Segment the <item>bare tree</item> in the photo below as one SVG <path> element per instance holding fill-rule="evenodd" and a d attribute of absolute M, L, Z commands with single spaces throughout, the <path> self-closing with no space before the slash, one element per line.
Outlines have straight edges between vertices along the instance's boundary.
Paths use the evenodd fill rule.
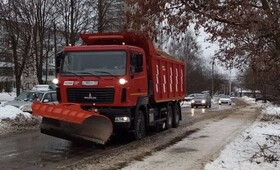
<path fill-rule="evenodd" d="M 278 0 L 213 0 L 209 1 L 195 0 L 162 0 L 154 2 L 135 0 L 127 0 L 131 5 L 135 4 L 135 8 L 141 10 L 136 12 L 132 13 L 137 15 L 144 16 L 151 13 L 157 16 L 158 20 L 166 22 L 166 30 L 170 32 L 185 32 L 186 28 L 192 23 L 194 24 L 196 29 L 204 27 L 206 31 L 213 36 L 208 40 L 218 42 L 220 46 L 220 51 L 217 52 L 216 57 L 225 65 L 229 65 L 226 63 L 234 63 L 234 67 L 241 68 L 245 64 L 253 62 L 261 57 L 267 67 L 275 69 L 279 69 L 280 55 L 280 34 L 279 25 L 280 5 Z M 270 77 L 274 77 L 277 83 L 274 83 L 275 88 L 279 89 L 279 78 L 272 71 Z M 262 65 L 255 64 L 255 67 L 262 67 Z"/>
<path fill-rule="evenodd" d="M 156 1 L 152 1 L 130 0 L 126 0 L 127 5 L 125 30 L 132 31 L 141 31 L 146 33 L 153 39 L 157 40 L 157 37 L 161 36 L 162 34 L 166 34 L 170 32 L 169 29 L 173 29 L 171 27 L 167 28 L 167 27 L 166 23 L 161 26 L 158 25 L 165 19 L 165 16 L 162 11 L 163 7 L 165 3 L 161 0 Z"/>
<path fill-rule="evenodd" d="M 39 84 L 43 83 L 42 77 L 43 69 L 43 63 L 45 62 L 47 67 L 47 62 L 49 47 L 48 49 L 50 42 L 50 34 L 52 26 L 54 22 L 54 13 L 53 9 L 55 5 L 55 2 L 50 1 L 38 0 L 32 0 L 30 2 L 33 8 L 31 9 L 30 10 L 30 16 L 32 16 L 33 36 L 33 47 L 35 59 L 37 77 Z"/>
<path fill-rule="evenodd" d="M 26 13 L 26 7 L 22 1 L 18 1 L 14 0 L 16 1 L 9 1 L 9 3 L 8 3 L 1 1 L 0 4 L 1 16 L 5 23 L 5 27 L 7 31 L 7 37 L 11 45 L 10 48 L 12 56 L 14 73 L 16 82 L 16 91 L 17 95 L 19 95 L 21 87 L 21 77 L 27 61 L 29 57 L 30 59 L 31 53 L 31 46 L 32 34 L 30 25 L 31 21 L 29 14 Z"/>
<path fill-rule="evenodd" d="M 97 32 L 101 32 L 99 33 L 106 32 L 113 32 L 120 31 L 124 28 L 125 12 L 125 5 L 123 0 L 98 0 L 98 1 L 95 7 L 94 8 L 97 12 Z"/>
<path fill-rule="evenodd" d="M 56 7 L 57 19 L 56 17 L 57 30 L 64 34 L 65 40 L 66 45 L 75 45 L 76 43 L 79 39 L 79 34 L 91 30 L 91 23 L 95 21 L 94 20 L 96 13 L 93 9 L 93 4 L 91 3 L 97 3 L 91 0 L 59 0 L 57 1 L 56 2 Z"/>
<path fill-rule="evenodd" d="M 191 73 L 196 69 L 194 68 L 203 64 L 197 61 L 200 61 L 201 53 L 201 48 L 197 42 L 195 37 L 191 31 L 189 31 L 182 35 L 172 38 L 168 38 L 171 39 L 164 43 L 165 44 L 163 48 L 171 54 L 179 58 L 185 62 L 186 80 L 186 91 L 188 94 L 191 90 L 190 88 L 191 78 Z"/>

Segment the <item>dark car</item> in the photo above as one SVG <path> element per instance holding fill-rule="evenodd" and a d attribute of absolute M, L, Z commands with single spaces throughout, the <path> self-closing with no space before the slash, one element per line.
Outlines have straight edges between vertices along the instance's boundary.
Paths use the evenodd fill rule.
<path fill-rule="evenodd" d="M 13 100 L 5 103 L 4 105 L 11 105 L 16 107 L 25 112 L 27 112 L 32 113 L 32 109 L 31 107 L 32 103 L 36 96 L 39 102 L 50 103 L 57 103 L 57 100 L 56 91 L 50 90 L 52 91 L 35 91 L 31 90 L 29 91 L 24 91 L 17 97 Z"/>
<path fill-rule="evenodd" d="M 211 98 L 209 94 L 196 94 L 192 100 L 191 103 L 191 108 L 197 107 L 196 108 L 199 106 L 204 106 L 206 109 L 207 107 L 211 108 Z"/>

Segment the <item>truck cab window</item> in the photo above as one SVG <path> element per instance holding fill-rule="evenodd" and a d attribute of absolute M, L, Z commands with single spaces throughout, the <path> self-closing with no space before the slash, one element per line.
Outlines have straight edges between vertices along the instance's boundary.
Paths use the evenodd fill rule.
<path fill-rule="evenodd" d="M 131 53 L 131 58 L 130 62 L 131 72 L 134 73 L 138 73 L 143 71 L 143 55 L 141 54 Z"/>
<path fill-rule="evenodd" d="M 111 76 L 122 76 L 126 74 L 126 58 L 127 56 L 126 51 L 121 50 L 119 51 L 109 51 L 103 50 L 105 51 L 87 51 L 79 52 L 81 51 L 69 52 L 65 53 L 65 57 L 62 64 L 61 75 L 84 75 Z"/>

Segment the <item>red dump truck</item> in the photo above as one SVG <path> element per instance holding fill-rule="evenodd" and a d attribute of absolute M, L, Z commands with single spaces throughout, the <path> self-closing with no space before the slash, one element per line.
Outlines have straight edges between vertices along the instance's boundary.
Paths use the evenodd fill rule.
<path fill-rule="evenodd" d="M 180 101 L 183 100 L 185 93 L 185 74 L 183 62 L 167 54 L 156 49 L 150 39 L 144 33 L 97 33 L 95 34 L 81 34 L 81 37 L 85 44 L 81 46 L 68 46 L 56 57 L 57 85 L 57 94 L 59 105 L 53 105 L 42 103 L 34 102 L 32 106 L 33 114 L 42 116 L 41 128 L 41 132 L 50 135 L 66 139 L 73 138 L 80 138 L 102 144 L 104 144 L 114 132 L 125 131 L 134 135 L 136 139 L 144 138 L 146 131 L 153 127 L 158 126 L 166 129 L 178 126 L 181 119 L 181 112 Z"/>

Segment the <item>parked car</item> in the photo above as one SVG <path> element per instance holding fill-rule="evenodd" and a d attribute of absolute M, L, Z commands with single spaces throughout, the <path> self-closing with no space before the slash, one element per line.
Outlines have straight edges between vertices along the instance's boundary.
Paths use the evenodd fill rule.
<path fill-rule="evenodd" d="M 205 91 L 200 92 L 203 94 L 210 94 L 210 91 L 209 90 L 205 90 Z"/>
<path fill-rule="evenodd" d="M 43 84 L 38 84 L 40 85 L 36 85 L 30 90 L 37 91 L 45 91 L 54 90 L 56 89 L 51 86 L 52 85 Z"/>
<path fill-rule="evenodd" d="M 191 101 L 191 108 L 197 107 L 196 108 L 199 106 L 204 106 L 206 109 L 207 107 L 211 108 L 211 98 L 209 94 L 196 94 L 195 96 L 194 94 L 194 98 Z"/>
<path fill-rule="evenodd" d="M 4 104 L 5 105 L 11 105 L 16 107 L 25 112 L 33 113 L 32 112 L 32 110 L 31 106 L 36 96 L 39 102 L 50 103 L 57 103 L 57 100 L 56 91 L 50 90 L 52 91 L 39 91 L 29 90 L 27 91 L 23 91 L 19 96 L 14 99 L 16 100 L 9 101 Z"/>
<path fill-rule="evenodd" d="M 231 105 L 232 103 L 231 99 L 229 95 L 220 95 L 219 98 L 219 105 L 224 104 L 226 104 Z"/>

